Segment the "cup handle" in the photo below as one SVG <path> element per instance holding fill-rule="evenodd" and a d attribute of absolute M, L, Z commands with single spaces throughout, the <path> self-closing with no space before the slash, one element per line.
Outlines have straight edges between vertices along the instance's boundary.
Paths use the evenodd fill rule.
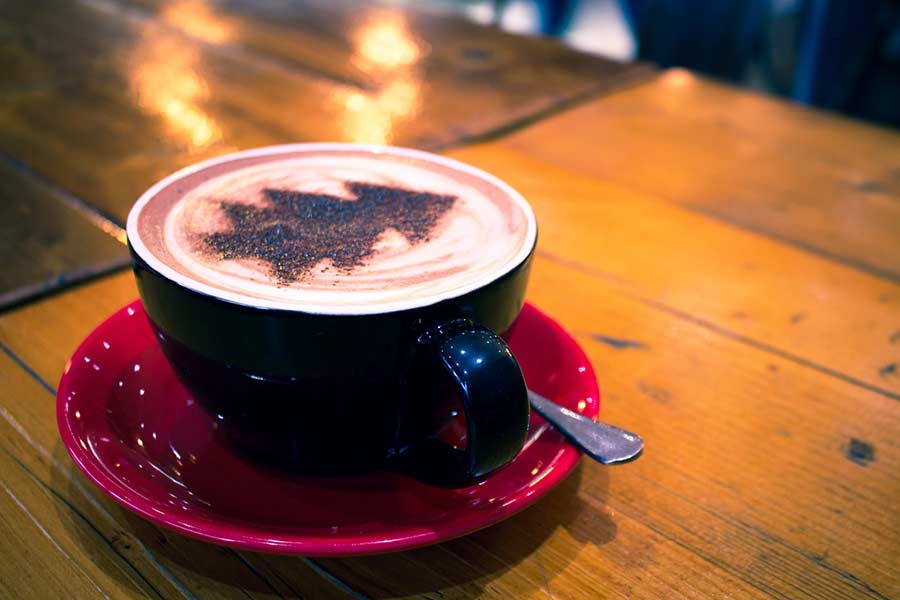
<path fill-rule="evenodd" d="M 448 487 L 459 487 L 471 484 L 511 462 L 523 447 L 529 427 L 529 404 L 525 381 L 517 361 L 504 340 L 490 330 L 465 319 L 459 319 L 440 324 L 418 338 L 419 347 L 429 362 L 436 358 L 440 366 L 453 380 L 464 410 L 467 430 L 465 449 L 458 449 L 430 438 L 411 446 L 402 453 L 402 471 L 425 483 Z"/>

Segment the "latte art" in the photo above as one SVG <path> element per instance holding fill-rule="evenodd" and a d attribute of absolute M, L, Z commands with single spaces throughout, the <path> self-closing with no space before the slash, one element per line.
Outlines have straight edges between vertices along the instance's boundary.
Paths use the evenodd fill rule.
<path fill-rule="evenodd" d="M 535 235 L 534 218 L 527 204 L 509 187 L 490 176 L 456 162 L 413 151 L 382 149 L 378 152 L 343 145 L 300 145 L 267 148 L 229 155 L 176 174 L 149 190 L 134 207 L 128 221 L 129 240 L 136 252 L 167 277 L 175 273 L 187 287 L 242 304 L 329 314 L 358 314 L 402 310 L 454 297 L 492 281 L 520 264 L 532 249 Z"/>
<path fill-rule="evenodd" d="M 268 189 L 262 190 L 266 201 L 263 207 L 250 204 L 221 202 L 220 207 L 230 223 L 230 230 L 194 235 L 198 239 L 195 247 L 200 251 L 207 250 L 214 260 L 255 259 L 268 264 L 271 275 L 283 286 L 312 277 L 310 271 L 322 263 L 347 274 L 373 260 L 375 243 L 390 229 L 400 233 L 411 245 L 426 241 L 443 215 L 452 208 L 456 198 L 357 182 L 348 182 L 344 185 L 356 198 L 352 201 L 324 194 Z"/>

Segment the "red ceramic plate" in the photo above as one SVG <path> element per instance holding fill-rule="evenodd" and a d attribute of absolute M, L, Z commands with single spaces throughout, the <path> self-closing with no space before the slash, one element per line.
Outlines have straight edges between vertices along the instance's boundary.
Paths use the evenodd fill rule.
<path fill-rule="evenodd" d="M 139 300 L 112 315 L 83 342 L 66 367 L 59 386 L 57 416 L 63 442 L 76 464 L 99 488 L 123 506 L 160 525 L 203 540 L 248 550 L 317 556 L 354 555 L 402 550 L 440 542 L 489 526 L 530 505 L 560 482 L 575 466 L 581 453 L 537 415 L 533 415 L 528 443 L 514 462 L 477 486 L 453 490 L 434 488 L 394 473 L 380 472 L 357 477 L 323 478 L 300 476 L 266 468 L 245 459 L 216 434 L 216 423 L 192 399 L 170 370 L 155 342 Z M 526 305 L 512 332 L 510 343 L 533 390 L 585 415 L 596 418 L 599 408 L 598 388 L 591 366 L 579 346 L 559 325 L 532 306 Z"/>

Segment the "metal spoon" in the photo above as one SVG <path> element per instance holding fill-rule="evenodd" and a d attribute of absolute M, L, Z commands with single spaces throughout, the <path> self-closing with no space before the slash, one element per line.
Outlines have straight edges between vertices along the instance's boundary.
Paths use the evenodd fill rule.
<path fill-rule="evenodd" d="M 564 435 L 584 452 L 602 464 L 616 464 L 630 461 L 638 457 L 643 449 L 644 442 L 640 436 L 614 426 L 603 423 L 581 415 L 554 402 L 528 389 L 528 395 L 532 408 L 558 429 Z"/>

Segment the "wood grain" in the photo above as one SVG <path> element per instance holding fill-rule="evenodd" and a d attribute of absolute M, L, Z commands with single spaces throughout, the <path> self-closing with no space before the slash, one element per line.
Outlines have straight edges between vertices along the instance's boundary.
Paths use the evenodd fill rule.
<path fill-rule="evenodd" d="M 124 233 L 115 226 L 107 227 L 106 233 L 95 224 L 110 225 L 77 205 L 78 201 L 36 178 L 13 162 L 0 158 L 0 256 L 7 259 L 0 273 L 0 310 L 59 287 L 118 268 L 128 263 L 128 254 L 124 245 Z M 120 232 L 122 236 L 122 243 L 113 237 Z"/>
<path fill-rule="evenodd" d="M 619 528 L 631 528 L 634 539 L 655 538 L 661 546 L 667 543 L 647 527 L 637 523 L 612 523 L 612 515 L 603 505 L 603 495 L 594 490 L 593 510 L 586 501 L 577 497 L 580 477 L 576 475 L 555 494 L 553 504 L 538 513 L 536 507 L 508 523 L 475 535 L 482 543 L 473 547 L 469 539 L 449 543 L 443 550 L 425 549 L 406 553 L 355 559 L 319 560 L 315 563 L 370 597 L 412 596 L 437 590 L 447 598 L 490 597 L 544 597 L 548 586 L 543 578 L 570 564 L 573 556 L 587 553 L 583 567 L 571 567 L 578 577 L 591 577 L 590 561 L 606 560 L 595 546 L 606 548 Z M 35 369 L 36 378 L 53 382 L 81 338 L 113 310 L 122 306 L 137 294 L 131 275 L 123 273 L 55 297 L 52 302 L 39 302 L 0 317 L 0 341 Z M 648 592 L 660 592 L 676 584 L 685 572 L 695 573 L 708 584 L 746 590 L 746 597 L 754 597 L 752 589 L 733 576 L 713 570 L 700 558 L 674 545 L 663 552 L 669 558 L 652 571 L 659 580 L 646 588 Z M 270 580 L 290 582 L 291 587 L 302 589 L 309 576 L 301 559 L 239 553 L 260 570 L 269 569 L 274 573 Z M 627 562 L 631 551 L 626 547 L 614 552 L 617 562 L 606 565 L 604 588 L 617 589 L 632 587 L 647 573 L 647 566 L 630 572 L 615 565 Z M 169 545 L 181 543 L 188 546 L 183 555 L 189 557 L 195 542 L 163 532 L 133 517 L 127 522 L 144 527 L 128 533 L 150 545 L 156 536 L 165 535 Z M 552 592 L 562 598 L 582 598 L 591 585 L 574 580 Z M 560 529 L 575 528 L 574 534 L 563 534 L 560 550 L 546 557 L 539 547 L 543 540 L 553 538 Z M 43 436 L 57 436 L 52 421 L 21 417 L 28 427 L 43 427 Z M 21 333 L 32 327 L 71 333 L 62 335 L 38 335 L 29 343 Z M 603 489 L 606 475 L 597 465 L 598 486 Z M 201 565 L 214 559 L 202 557 L 185 561 Z M 528 563 L 521 569 L 512 569 L 513 564 Z M 60 462 L 68 462 L 60 448 Z M 590 510 L 586 516 L 579 516 L 580 510 Z M 522 538 L 510 543 L 510 535 Z M 14 403 L 10 410 L 20 410 Z"/>
<path fill-rule="evenodd" d="M 13 350 L 0 344 L 0 443 L 0 480 L 6 488 L 0 491 L 0 505 L 7 524 L 0 527 L 14 529 L 10 545 L 2 544 L 4 567 L 22 576 L 0 577 L 11 591 L 3 597 L 63 597 L 68 588 L 72 597 L 143 597 L 147 595 L 166 598 L 262 598 L 291 596 L 342 599 L 349 597 L 305 563 L 299 561 L 283 579 L 275 578 L 264 557 L 248 556 L 164 531 L 124 510 L 97 490 L 77 469 L 62 446 L 55 424 L 55 394 L 50 383 L 58 378 L 51 373 L 28 373 Z M 45 556 L 25 566 L 23 548 Z M 52 572 L 41 585 L 31 587 L 36 573 Z M 6 500 L 19 507 L 15 510 L 6 510 Z"/>
<path fill-rule="evenodd" d="M 544 109 L 550 103 L 587 92 L 611 89 L 624 82 L 644 79 L 656 71 L 648 64 L 615 62 L 601 57 L 575 52 L 555 40 L 511 34 L 494 27 L 482 26 L 451 13 L 432 11 L 423 6 L 382 6 L 350 0 L 304 0 L 287 3 L 246 0 L 213 0 L 208 2 L 159 0 L 118 0 L 118 2 L 147 11 L 163 22 L 195 38 L 244 50 L 253 58 L 269 60 L 293 70 L 317 74 L 322 77 L 370 91 L 380 89 L 405 71 L 418 77 L 425 87 L 424 117 L 460 123 L 470 136 Z M 471 106 L 482 109 L 473 113 Z"/>
<path fill-rule="evenodd" d="M 393 8 L 305 1 L 291 4 L 184 1 L 73 0 L 65 2 L 3 3 L 0 18 L 7 33 L 0 41 L 0 62 L 16 66 L 0 75 L 0 148 L 121 223 L 140 192 L 165 175 L 194 161 L 238 149 L 284 142 L 346 140 L 435 147 L 477 136 L 551 109 L 566 102 L 650 76 L 653 71 L 644 65 L 624 65 L 582 55 L 547 40 L 523 39 L 465 22 Z"/>
<path fill-rule="evenodd" d="M 635 300 L 620 285 L 545 261 L 535 272 L 531 298 L 582 338 L 605 391 L 603 417 L 641 432 L 649 441 L 646 455 L 626 469 L 610 473 L 609 506 L 647 524 L 775 597 L 892 597 L 900 593 L 896 556 L 900 548 L 900 480 L 896 476 L 900 460 L 895 434 L 900 423 L 898 402 L 724 335 Z M 877 449 L 878 458 L 872 462 L 852 460 L 852 439 Z M 629 340 L 639 345 L 624 349 L 608 340 Z"/>
<path fill-rule="evenodd" d="M 681 70 L 673 70 L 653 81 L 618 93 L 603 102 L 577 108 L 504 140 L 504 146 L 527 153 L 532 158 L 582 174 L 645 192 L 738 227 L 785 242 L 892 281 L 900 280 L 900 133 L 876 127 L 704 80 Z"/>
<path fill-rule="evenodd" d="M 368 597 L 500 597 L 584 598 L 593 591 L 601 597 L 717 597 L 730 593 L 742 597 L 840 598 L 889 598 L 900 593 L 895 557 L 900 549 L 898 450 L 895 433 L 900 422 L 900 407 L 894 400 L 722 334 L 634 298 L 628 287 L 539 257 L 529 297 L 574 332 L 587 349 L 604 391 L 603 417 L 646 435 L 648 451 L 635 463 L 612 470 L 585 462 L 574 476 L 538 505 L 505 523 L 439 547 L 377 557 L 320 560 L 316 563 Z M 118 275 L 0 317 L 0 339 L 45 378 L 54 378 L 81 337 L 112 308 L 123 304 L 136 294 L 129 275 Z M 852 439 L 873 447 L 875 460 L 861 465 L 848 458 Z M 265 557 L 266 565 L 283 578 L 296 572 L 297 559 Z"/>
<path fill-rule="evenodd" d="M 654 75 L 647 65 L 625 65 L 574 52 L 553 41 L 518 37 L 455 18 L 350 2 L 303 1 L 289 4 L 193 0 L 39 0 L 31 3 L 0 3 L 0 62 L 8 66 L 0 75 L 0 150 L 86 203 L 103 217 L 122 225 L 133 202 L 152 183 L 187 164 L 238 149 L 287 142 L 340 140 L 436 147 L 483 135 L 587 97 Z M 99 250 L 102 238 L 54 209 L 39 210 L 38 201 L 8 203 L 4 220 L 12 230 L 0 256 L 11 256 L 23 244 L 30 258 L 9 271 L 0 285 L 0 306 L 64 284 L 123 261 L 121 250 L 112 257 Z M 12 227 L 21 218 L 34 225 Z M 9 183 L 3 194 L 20 192 Z"/>
<path fill-rule="evenodd" d="M 718 333 L 728 335 L 896 399 L 900 398 L 900 377 L 888 367 L 900 360 L 900 350 L 895 335 L 900 329 L 900 286 L 896 283 L 781 242 L 709 218 L 653 195 L 539 159 L 541 145 L 536 143 L 533 152 L 500 142 L 459 150 L 451 155 L 491 171 L 521 191 L 536 209 L 540 228 L 540 251 L 559 264 L 567 264 L 619 284 L 643 302 L 656 305 Z"/>
<path fill-rule="evenodd" d="M 603 418 L 643 434 L 648 444 L 644 455 L 632 464 L 610 469 L 585 461 L 560 487 L 525 512 L 486 530 L 435 547 L 375 557 L 308 560 L 231 552 L 167 533 L 117 507 L 87 483 L 67 457 L 55 430 L 53 388 L 70 353 L 93 327 L 137 294 L 130 273 L 116 274 L 0 315 L 0 532 L 14 550 L 0 549 L 0 594 L 58 594 L 64 581 L 80 596 L 244 597 L 493 598 L 779 598 L 826 599 L 900 597 L 900 319 L 900 286 L 894 277 L 896 219 L 884 197 L 894 198 L 895 135 L 745 95 L 674 72 L 663 79 L 578 108 L 492 142 L 455 150 L 452 155 L 487 169 L 519 188 L 534 205 L 542 231 L 528 298 L 573 332 L 587 352 L 602 384 Z M 329 20 L 298 24 L 277 5 L 231 2 L 202 4 L 231 37 L 223 49 L 209 20 L 163 14 L 171 4 L 89 0 L 63 8 L 64 18 L 106 34 L 80 39 L 90 53 L 131 47 L 139 25 L 173 19 L 161 29 L 201 53 L 214 84 L 228 91 L 225 66 L 275 81 L 308 59 L 297 46 L 313 45 L 329 56 L 330 69 L 302 71 L 307 80 L 364 90 L 379 89 L 378 76 L 335 59 L 351 51 Z M 153 152 L 123 153 L 106 197 L 121 183 L 169 163 L 225 147 L 224 137 L 200 149 L 182 141 Z M 82 35 L 26 8 L 3 8 L 62 36 Z M 139 111 L 116 122 L 157 132 L 166 144 L 174 134 Z M 111 85 L 98 95 L 114 121 L 130 103 Z M 45 147 L 19 146 L 47 160 L 72 147 L 68 132 Z M 835 194 L 854 173 L 876 182 L 855 187 L 849 209 Z M 91 186 L 91 169 L 65 165 L 58 171 L 76 185 Z M 297 40 L 267 35 L 280 27 L 296 28 Z M 784 203 L 782 218 L 765 201 L 767 197 Z M 55 569 L 53 576 L 36 582 L 37 568 Z M 417 23 L 410 34 L 425 39 L 429 28 Z M 272 113 L 276 129 L 295 126 Z M 55 42 L 41 37 L 41 57 Z M 108 67 L 112 83 L 125 71 Z M 61 548 L 70 559 L 49 561 Z M 737 166 L 731 157 L 745 158 L 751 168 Z M 72 71 L 93 74 L 96 63 Z M 0 133 L 1 145 L 18 138 Z M 241 135 L 257 135 L 252 123 Z"/>
<path fill-rule="evenodd" d="M 85 545 L 79 543 L 79 537 L 92 535 L 91 525 L 70 511 L 59 509 L 59 501 L 14 460 L 8 451 L 0 453 L 0 533 L 4 542 L 0 547 L 0 594 L 5 598 L 23 598 L 100 597 L 119 598 L 142 595 L 157 598 L 162 597 L 106 544 L 96 543 Z M 20 376 L 21 371 L 5 356 L 0 356 L 5 385 L 18 391 L 35 383 Z"/>

